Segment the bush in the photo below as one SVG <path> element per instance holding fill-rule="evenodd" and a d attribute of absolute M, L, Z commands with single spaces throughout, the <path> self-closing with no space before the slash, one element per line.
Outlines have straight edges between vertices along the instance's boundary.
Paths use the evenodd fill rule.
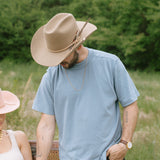
<path fill-rule="evenodd" d="M 21 61 L 26 62 L 31 60 L 30 49 L 30 42 L 32 37 L 38 26 L 42 25 L 44 15 L 43 11 L 40 10 L 40 7 L 38 3 L 33 3 L 32 1 L 26 0 L 20 0 L 22 1 L 17 0 L 11 1 L 13 0 L 8 0 L 6 1 L 0 0 L 0 5 L 1 3 L 0 10 L 0 39 L 0 45 L 1 49 L 0 60 L 7 58 L 12 59 L 16 61 Z"/>
<path fill-rule="evenodd" d="M 88 47 L 92 47 L 98 49 L 115 54 L 120 57 L 123 62 L 131 69 L 152 70 L 160 71 L 160 46 L 159 48 L 160 40 L 160 32 L 159 28 L 160 24 L 160 0 L 143 0 L 139 1 L 127 0 L 128 1 L 120 0 L 83 0 L 79 1 L 75 0 L 39 0 L 41 1 L 34 0 L 5 0 L 7 1 L 0 0 L 1 5 L 0 8 L 0 45 L 1 49 L 0 60 L 8 57 L 17 61 L 31 61 L 30 46 L 30 42 L 34 33 L 39 27 L 47 22 L 51 17 L 60 12 L 69 12 L 73 14 L 77 20 L 85 21 L 90 17 L 90 22 L 96 25 L 98 29 L 85 43 Z"/>

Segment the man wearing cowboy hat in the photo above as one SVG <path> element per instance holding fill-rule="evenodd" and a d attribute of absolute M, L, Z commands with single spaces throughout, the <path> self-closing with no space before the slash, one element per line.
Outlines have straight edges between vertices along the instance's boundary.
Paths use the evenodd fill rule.
<path fill-rule="evenodd" d="M 37 128 L 37 139 L 38 143 L 37 148 L 37 160 L 47 160 L 47 157 L 50 151 L 55 129 L 55 124 L 57 123 L 59 131 L 59 152 L 60 160 L 106 160 L 106 158 L 112 160 L 123 160 L 127 152 L 132 146 L 131 142 L 137 119 L 138 111 L 137 101 L 139 94 L 134 84 L 121 61 L 117 56 L 104 52 L 84 47 L 82 44 L 86 39 L 89 36 L 97 29 L 96 26 L 88 22 L 76 21 L 72 14 L 66 13 L 59 13 L 53 17 L 50 21 L 39 29 L 34 35 L 31 44 L 31 53 L 34 60 L 40 65 L 49 66 L 48 70 L 44 75 L 42 79 L 33 104 L 33 109 L 42 113 L 41 119 Z M 121 128 L 121 118 L 120 116 L 119 101 L 123 107 L 123 125 Z"/>

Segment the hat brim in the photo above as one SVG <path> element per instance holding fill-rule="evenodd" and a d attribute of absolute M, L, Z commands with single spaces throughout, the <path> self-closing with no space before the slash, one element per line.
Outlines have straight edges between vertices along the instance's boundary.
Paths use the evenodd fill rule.
<path fill-rule="evenodd" d="M 87 23 L 86 27 L 84 28 L 80 38 L 79 42 L 73 46 L 73 47 L 61 52 L 56 53 L 52 52 L 50 52 L 47 48 L 46 41 L 45 43 L 45 38 L 43 32 L 44 27 L 45 25 L 39 28 L 34 35 L 31 42 L 31 54 L 34 60 L 39 64 L 45 66 L 55 66 L 59 64 L 72 52 L 82 43 L 86 40 L 86 38 L 90 36 L 97 28 L 96 26 L 90 23 Z M 81 29 L 85 23 L 86 22 L 78 21 L 77 22 L 77 26 L 78 24 L 79 29 Z"/>
<path fill-rule="evenodd" d="M 20 102 L 17 96 L 12 93 L 8 91 L 2 91 L 4 102 L 4 106 L 0 108 L 0 114 L 5 114 L 13 111 L 17 109 L 18 109 L 19 105 L 20 107 Z"/>

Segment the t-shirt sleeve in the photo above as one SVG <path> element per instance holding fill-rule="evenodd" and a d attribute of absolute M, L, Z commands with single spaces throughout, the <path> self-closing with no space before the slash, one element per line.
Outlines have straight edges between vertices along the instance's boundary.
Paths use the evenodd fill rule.
<path fill-rule="evenodd" d="M 53 85 L 51 83 L 52 79 L 51 81 L 51 75 L 50 77 L 49 71 L 47 71 L 42 78 L 41 82 L 35 97 L 32 108 L 33 109 L 42 113 L 49 114 L 49 115 L 53 115 L 55 114 L 54 111 L 54 101 L 53 97 L 54 99 L 53 92 Z"/>
<path fill-rule="evenodd" d="M 138 99 L 139 93 L 135 86 L 135 85 L 132 80 L 120 59 L 117 59 L 115 64 L 114 77 L 115 88 L 118 99 L 122 106 L 125 107 L 131 104 L 137 100 Z"/>

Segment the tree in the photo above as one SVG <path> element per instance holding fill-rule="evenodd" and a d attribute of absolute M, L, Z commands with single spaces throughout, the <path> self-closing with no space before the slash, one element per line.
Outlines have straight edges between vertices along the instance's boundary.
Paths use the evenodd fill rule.
<path fill-rule="evenodd" d="M 4 59 L 5 58 L 13 59 L 17 61 L 22 61 L 26 62 L 30 60 L 31 59 L 30 50 L 30 42 L 32 37 L 38 26 L 40 26 L 43 22 L 44 13 L 40 9 L 40 3 L 33 2 L 28 0 L 20 0 L 22 1 L 17 0 L 11 1 L 13 0 L 5 0 L 7 1 L 0 0 L 1 5 L 0 6 L 0 38 L 1 36 L 0 43 L 0 50 L 1 48 L 0 60 Z"/>
<path fill-rule="evenodd" d="M 133 69 L 145 69 L 160 70 L 160 31 L 159 27 L 160 25 L 160 0 L 140 0 L 136 1 L 130 0 L 124 1 L 126 0 L 79 0 L 81 1 L 73 0 L 13 0 L 5 0 L 7 1 L 0 0 L 0 37 L 1 35 L 0 43 L 1 51 L 0 60 L 7 57 L 22 61 L 31 61 L 30 46 L 30 42 L 34 32 L 56 14 L 60 12 L 65 12 L 72 13 L 77 20 L 85 21 L 90 17 L 89 21 L 97 26 L 98 30 L 92 34 L 86 42 L 85 40 L 85 45 L 118 55 L 127 66 Z"/>

